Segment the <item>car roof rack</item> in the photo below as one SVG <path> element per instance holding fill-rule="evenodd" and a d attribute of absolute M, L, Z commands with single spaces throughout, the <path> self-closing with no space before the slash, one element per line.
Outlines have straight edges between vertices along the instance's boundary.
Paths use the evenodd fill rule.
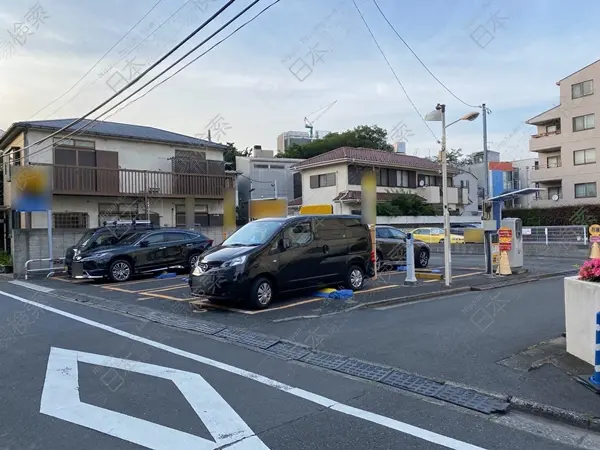
<path fill-rule="evenodd" d="M 134 228 L 155 228 L 151 221 L 147 220 L 138 220 L 132 219 L 134 220 L 122 220 L 110 222 L 106 221 L 102 222 L 104 227 L 119 227 L 123 228 L 127 227 Z"/>

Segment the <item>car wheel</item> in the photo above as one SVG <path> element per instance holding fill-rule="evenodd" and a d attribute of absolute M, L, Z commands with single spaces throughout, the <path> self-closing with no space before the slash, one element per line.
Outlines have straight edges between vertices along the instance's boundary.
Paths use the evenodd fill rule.
<path fill-rule="evenodd" d="M 349 269 L 347 274 L 346 283 L 346 287 L 354 291 L 362 289 L 364 282 L 364 270 L 360 266 L 356 265 L 352 265 Z"/>
<path fill-rule="evenodd" d="M 188 259 L 188 263 L 190 270 L 194 270 L 193 269 L 198 262 L 199 260 L 200 254 L 196 253 L 192 254 L 191 254 Z"/>
<path fill-rule="evenodd" d="M 124 282 L 130 280 L 133 274 L 133 268 L 130 262 L 126 260 L 120 259 L 111 263 L 109 270 L 109 276 L 112 281 L 119 282 Z"/>
<path fill-rule="evenodd" d="M 426 268 L 428 265 L 429 257 L 429 253 L 424 249 L 420 249 L 415 259 L 417 268 Z"/>
<path fill-rule="evenodd" d="M 253 283 L 251 288 L 250 295 L 249 299 L 252 307 L 256 309 L 266 309 L 270 305 L 272 301 L 274 296 L 274 292 L 273 283 L 268 279 L 264 277 L 258 277 Z"/>

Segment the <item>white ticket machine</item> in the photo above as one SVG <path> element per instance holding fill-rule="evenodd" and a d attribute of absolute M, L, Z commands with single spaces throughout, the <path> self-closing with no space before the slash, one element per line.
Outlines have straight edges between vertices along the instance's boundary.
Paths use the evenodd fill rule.
<path fill-rule="evenodd" d="M 523 267 L 524 258 L 523 257 L 523 245 L 522 222 L 520 218 L 503 218 L 501 222 L 501 227 L 512 229 L 512 235 L 511 250 L 507 252 L 511 269 L 519 269 Z"/>

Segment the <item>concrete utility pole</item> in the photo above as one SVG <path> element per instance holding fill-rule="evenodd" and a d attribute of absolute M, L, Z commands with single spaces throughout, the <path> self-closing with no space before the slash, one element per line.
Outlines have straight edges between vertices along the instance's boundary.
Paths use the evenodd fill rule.
<path fill-rule="evenodd" d="M 443 219 L 444 225 L 444 275 L 445 285 L 449 287 L 451 284 L 452 277 L 451 272 L 451 241 L 450 224 L 448 198 L 448 176 L 446 144 L 446 122 L 445 105 L 441 104 L 435 108 L 441 111 L 442 132 L 441 145 L 442 180 Z"/>
<path fill-rule="evenodd" d="M 484 185 L 482 205 L 482 215 L 485 210 L 487 201 L 490 197 L 489 162 L 488 155 L 487 119 L 487 108 L 485 103 L 482 103 L 482 110 L 483 136 L 483 151 L 484 173 Z M 491 249 L 491 233 L 484 230 L 485 256 L 486 274 L 490 276 L 493 272 Z M 490 204 L 489 211 L 493 212 Z M 493 219 L 493 216 L 488 219 Z"/>

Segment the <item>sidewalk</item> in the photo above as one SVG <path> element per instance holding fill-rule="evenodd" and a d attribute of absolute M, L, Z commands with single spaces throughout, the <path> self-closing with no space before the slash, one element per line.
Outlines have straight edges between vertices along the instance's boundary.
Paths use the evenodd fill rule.
<path fill-rule="evenodd" d="M 394 367 L 423 376 L 471 387 L 483 391 L 523 399 L 544 405 L 541 409 L 548 412 L 553 407 L 592 417 L 600 417 L 600 397 L 575 381 L 569 374 L 591 374 L 594 368 L 565 353 L 562 335 L 564 327 L 563 278 L 518 285 L 488 292 L 473 292 L 409 304 L 372 308 L 356 313 L 352 311 L 315 320 L 310 326 L 289 323 L 271 324 L 266 332 L 309 345 L 316 342 L 326 350 L 370 362 Z M 532 402 L 527 408 L 533 409 Z"/>

